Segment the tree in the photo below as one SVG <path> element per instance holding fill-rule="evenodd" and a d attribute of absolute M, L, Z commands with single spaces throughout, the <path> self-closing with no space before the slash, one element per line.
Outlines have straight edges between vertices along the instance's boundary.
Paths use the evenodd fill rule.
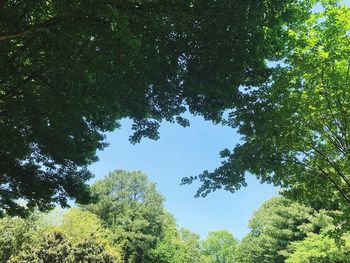
<path fill-rule="evenodd" d="M 102 133 L 116 129 L 121 118 L 130 118 L 134 120 L 132 141 L 137 143 L 143 135 L 157 140 L 159 123 L 163 120 L 176 121 L 185 127 L 189 122 L 180 116 L 187 108 L 193 113 L 214 121 L 220 121 L 223 110 L 230 107 L 241 98 L 240 85 L 251 85 L 261 83 L 268 75 L 265 59 L 280 57 L 284 44 L 284 27 L 300 18 L 304 6 L 298 0 L 222 1 L 138 1 L 92 0 L 86 1 L 68 0 L 58 1 L 30 0 L 26 1 L 2 0 L 0 4 L 0 118 L 0 186 L 0 202 L 3 212 L 23 215 L 36 207 L 42 210 L 52 208 L 55 202 L 67 207 L 68 196 L 83 204 L 91 201 L 85 182 L 93 175 L 85 167 L 98 159 L 95 152 L 107 146 Z M 27 201 L 26 208 L 17 204 L 18 198 Z"/>
<path fill-rule="evenodd" d="M 304 232 L 306 236 L 303 240 L 295 241 L 288 245 L 288 255 L 285 262 L 288 263 L 311 262 L 320 263 L 324 262 L 335 263 L 337 262 L 346 263 L 350 262 L 350 239 L 349 232 L 345 233 L 343 231 L 339 231 L 339 224 L 337 219 L 337 215 L 341 211 L 334 211 L 320 210 L 315 213 L 311 219 L 310 222 L 300 227 L 300 230 Z"/>
<path fill-rule="evenodd" d="M 200 248 L 200 239 L 199 235 L 187 229 L 183 228 L 182 227 L 179 231 L 181 243 L 182 243 L 180 247 L 180 253 L 178 253 L 178 257 L 175 262 L 189 262 L 202 263 L 207 262 L 203 256 L 202 255 Z"/>
<path fill-rule="evenodd" d="M 84 208 L 98 216 L 107 226 L 113 233 L 114 242 L 122 247 L 125 262 L 147 262 L 150 256 L 152 250 L 156 245 L 158 240 L 163 234 L 163 229 L 162 222 L 164 217 L 163 196 L 157 192 L 155 184 L 148 181 L 147 176 L 138 171 L 130 172 L 117 170 L 110 173 L 104 178 L 94 183 L 91 187 L 91 192 L 99 198 L 97 203 L 84 206 Z"/>
<path fill-rule="evenodd" d="M 160 239 L 152 251 L 151 255 L 152 254 L 150 262 L 167 263 L 195 262 L 199 262 L 200 251 L 199 240 L 199 236 L 195 234 L 188 230 L 181 229 L 179 230 L 176 224 L 175 220 L 171 214 L 165 213 L 162 221 L 163 229 L 163 233 Z M 183 235 L 185 231 L 187 231 L 187 235 Z"/>
<path fill-rule="evenodd" d="M 348 243 L 347 247 L 337 245 L 335 240 L 328 236 L 320 234 L 309 233 L 307 237 L 303 240 L 298 242 L 293 242 L 290 246 L 293 251 L 293 253 L 286 259 L 285 263 L 301 263 L 305 262 L 316 263 L 346 263 L 350 262 L 349 255 L 349 240 L 346 242 Z"/>
<path fill-rule="evenodd" d="M 102 221 L 98 219 L 95 215 L 75 208 L 67 211 L 55 211 L 48 214 L 36 213 L 25 219 L 17 217 L 6 217 L 0 220 L 0 262 L 99 262 L 103 263 L 112 262 L 121 262 L 122 257 L 120 247 L 117 245 L 112 244 L 111 233 L 103 226 Z M 60 220 L 50 221 L 51 216 L 59 217 Z M 107 261 L 112 258 L 115 261 Z"/>
<path fill-rule="evenodd" d="M 175 224 L 173 229 L 166 228 L 164 236 L 160 239 L 155 248 L 152 252 L 152 259 L 148 262 L 171 263 L 180 263 L 184 262 L 203 263 L 209 263 L 207 257 L 202 253 L 200 243 L 199 235 L 198 235 L 187 229 L 182 228 L 178 230 Z"/>
<path fill-rule="evenodd" d="M 313 214 L 313 209 L 298 204 L 281 197 L 275 197 L 265 202 L 254 214 L 249 223 L 251 231 L 239 244 L 235 253 L 235 262 L 242 263 L 253 263 L 257 262 L 266 263 L 283 263 L 288 256 L 288 247 L 291 242 L 303 240 L 306 236 L 305 232 L 301 229 L 303 225 L 309 224 Z"/>
<path fill-rule="evenodd" d="M 234 263 L 234 255 L 237 244 L 237 241 L 230 232 L 225 230 L 220 231 L 215 231 L 209 232 L 208 237 L 203 242 L 203 253 L 209 257 L 211 263 Z"/>
<path fill-rule="evenodd" d="M 90 212 L 75 208 L 72 208 L 63 214 L 62 222 L 55 225 L 57 226 L 62 233 L 66 235 L 66 238 L 74 243 L 91 238 L 92 237 L 96 240 L 106 243 L 112 244 L 112 233 L 104 226 L 104 222 L 101 220 L 94 214 Z M 113 249 L 117 250 L 120 248 L 116 245 Z"/>
<path fill-rule="evenodd" d="M 100 263 L 117 263 L 122 261 L 118 257 L 106 249 L 105 245 L 98 242 L 92 237 L 86 240 L 82 240 L 75 245 L 68 241 L 62 233 L 57 231 L 50 233 L 48 233 L 44 240 L 37 246 L 31 247 L 30 249 L 21 251 L 19 254 L 9 260 L 10 263 L 29 263 L 36 262 L 65 263 L 83 262 Z"/>
<path fill-rule="evenodd" d="M 33 215 L 25 220 L 20 218 L 14 217 L 13 218 L 7 217 L 0 219 L 0 262 L 3 263 L 8 262 L 9 258 L 13 255 L 17 254 L 25 245 L 33 241 L 33 237 L 39 230 L 38 218 L 37 215 Z"/>
<path fill-rule="evenodd" d="M 201 177 L 203 185 L 198 194 L 204 194 L 221 187 L 233 192 L 246 185 L 244 177 L 247 172 L 255 175 L 263 182 L 271 183 L 288 189 L 285 193 L 297 200 L 305 201 L 315 207 L 348 210 L 350 202 L 349 116 L 350 112 L 349 73 L 349 20 L 350 10 L 348 6 L 342 5 L 335 1 L 323 1 L 323 10 L 310 16 L 306 21 L 295 28 L 289 28 L 290 41 L 289 46 L 291 51 L 287 54 L 280 65 L 275 67 L 271 79 L 263 85 L 256 88 L 248 87 L 245 95 L 246 99 L 230 116 L 228 121 L 231 126 L 237 128 L 244 141 L 235 147 L 233 152 L 223 151 L 222 156 L 226 158 L 221 167 L 211 173 L 206 171 Z"/>

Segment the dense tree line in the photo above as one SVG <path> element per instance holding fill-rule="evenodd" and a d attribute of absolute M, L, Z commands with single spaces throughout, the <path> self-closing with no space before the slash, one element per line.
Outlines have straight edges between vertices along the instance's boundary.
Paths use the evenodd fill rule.
<path fill-rule="evenodd" d="M 98 201 L 94 204 L 66 210 L 56 210 L 47 214 L 36 212 L 26 219 L 7 216 L 0 220 L 0 262 L 23 263 L 31 262 L 50 263 L 67 263 L 80 262 L 103 263 L 149 263 L 153 262 L 166 263 L 182 263 L 186 262 L 201 263 L 231 262 L 233 258 L 233 252 L 237 242 L 228 231 L 218 231 L 210 233 L 206 241 L 202 243 L 198 235 L 186 229 L 178 228 L 172 215 L 163 208 L 163 196 L 156 191 L 155 184 L 150 182 L 142 172 L 129 172 L 118 170 L 108 174 L 105 178 L 93 184 L 91 188 Z"/>
<path fill-rule="evenodd" d="M 204 241 L 199 236 L 189 230 L 178 227 L 172 215 L 163 208 L 163 196 L 156 191 L 155 184 L 149 181 L 144 173 L 116 170 L 92 185 L 92 191 L 97 199 L 97 203 L 67 210 L 56 210 L 47 214 L 38 212 L 25 219 L 7 216 L 0 220 L 0 262 L 20 263 L 33 262 L 43 263 L 80 262 L 103 263 L 232 263 L 302 263 L 306 262 L 329 263 L 350 263 L 350 233 L 342 229 L 338 219 L 342 211 L 318 209 L 294 202 L 284 197 L 276 197 L 265 202 L 254 214 L 249 222 L 250 232 L 240 241 L 234 238 L 230 232 L 223 230 L 210 232 Z"/>

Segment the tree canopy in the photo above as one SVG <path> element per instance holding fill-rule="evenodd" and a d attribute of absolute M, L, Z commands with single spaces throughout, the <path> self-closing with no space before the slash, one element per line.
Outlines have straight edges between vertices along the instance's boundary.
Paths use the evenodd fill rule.
<path fill-rule="evenodd" d="M 207 238 L 203 242 L 203 254 L 207 256 L 209 260 L 207 261 L 210 263 L 230 263 L 234 262 L 234 257 L 236 246 L 238 242 L 229 231 L 225 230 L 219 230 L 217 231 L 213 231 L 209 232 Z"/>
<path fill-rule="evenodd" d="M 64 263 L 84 262 L 105 263 L 122 263 L 121 259 L 106 249 L 105 245 L 96 241 L 93 237 L 83 240 L 76 244 L 69 242 L 62 233 L 56 231 L 56 232 L 49 233 L 45 236 L 43 241 L 37 246 L 31 247 L 30 249 L 21 251 L 19 254 L 9 260 L 10 263 L 22 263 L 41 262 Z"/>
<path fill-rule="evenodd" d="M 316 210 L 312 208 L 292 201 L 283 197 L 275 197 L 265 202 L 254 214 L 248 223 L 251 230 L 239 243 L 234 254 L 236 263 L 254 263 L 258 262 L 267 263 L 300 263 L 304 262 L 317 263 L 349 263 L 349 246 L 350 245 L 349 232 L 337 233 L 341 224 L 336 219 L 336 214 L 341 211 L 323 210 Z"/>
<path fill-rule="evenodd" d="M 334 263 L 339 262 L 346 263 L 350 262 L 349 255 L 349 239 L 347 239 L 347 246 L 343 246 L 339 247 L 334 239 L 326 235 L 320 234 L 309 233 L 307 237 L 303 241 L 292 243 L 290 246 L 293 252 L 288 258 L 285 262 L 288 263 L 301 263 L 305 262 L 330 263 Z"/>
<path fill-rule="evenodd" d="M 208 263 L 201 248 L 200 236 L 188 229 L 180 228 L 179 230 L 176 222 L 170 214 L 166 214 L 162 223 L 164 229 L 162 235 L 154 249 L 151 252 L 151 258 L 150 262 L 169 263 L 180 263 L 184 262 L 203 263 Z"/>
<path fill-rule="evenodd" d="M 25 219 L 16 217 L 5 217 L 0 220 L 0 262 L 23 263 L 30 262 L 59 263 L 82 262 L 103 263 L 122 262 L 121 251 L 119 246 L 112 243 L 110 236 L 110 232 L 102 225 L 102 221 L 98 219 L 95 215 L 75 208 L 68 211 L 55 211 L 48 214 L 36 213 Z M 52 216 L 60 220 L 50 220 Z"/>
<path fill-rule="evenodd" d="M 220 121 L 223 109 L 230 108 L 243 97 L 238 87 L 242 85 L 257 85 L 265 80 L 268 75 L 266 60 L 279 57 L 284 47 L 285 26 L 296 22 L 302 13 L 304 2 L 296 0 L 221 1 L 146 1 L 116 0 L 60 1 L 29 0 L 25 1 L 5 0 L 0 2 L 0 140 L 1 147 L 0 152 L 0 202 L 2 210 L 11 214 L 24 214 L 35 206 L 45 211 L 56 203 L 66 206 L 68 197 L 85 204 L 91 200 L 85 184 L 91 175 L 86 166 L 97 160 L 96 150 L 106 147 L 103 133 L 118 128 L 121 117 L 134 119 L 132 142 L 138 142 L 143 135 L 157 140 L 159 123 L 163 120 L 176 121 L 185 127 L 189 122 L 180 116 L 187 109 L 194 114 L 202 114 L 207 120 Z M 18 206 L 17 199 L 25 199 L 27 207 Z"/>
<path fill-rule="evenodd" d="M 154 188 L 154 184 L 148 181 L 147 177 L 140 172 L 117 171 L 112 172 L 93 186 L 93 192 L 98 195 L 99 201 L 95 204 L 79 208 L 71 208 L 67 210 L 57 209 L 48 213 L 36 213 L 27 218 L 12 217 L 6 216 L 0 220 L 0 262 L 17 262 L 64 263 L 77 262 L 106 263 L 112 262 L 137 263 L 181 263 L 185 262 L 202 263 L 213 263 L 217 261 L 208 260 L 209 249 L 204 253 L 204 247 L 199 235 L 187 229 L 179 228 L 173 216 L 163 209 L 162 202 L 163 198 Z M 233 236 L 225 233 L 230 239 L 215 239 L 226 242 L 220 242 L 221 252 L 231 250 L 228 246 Z"/>
<path fill-rule="evenodd" d="M 83 207 L 98 216 L 108 227 L 112 231 L 114 242 L 122 246 L 125 262 L 147 262 L 151 256 L 151 252 L 155 247 L 159 238 L 164 234 L 163 221 L 166 216 L 163 205 L 163 196 L 157 192 L 154 183 L 149 182 L 146 175 L 140 172 L 129 172 L 120 170 L 116 170 L 108 174 L 105 178 L 98 181 L 91 186 L 92 193 L 97 196 L 98 200 L 95 204 L 91 204 Z"/>
<path fill-rule="evenodd" d="M 199 235 L 187 229 L 179 228 L 173 216 L 162 207 L 163 197 L 155 190 L 154 185 L 142 172 L 131 172 L 116 170 L 94 184 L 92 191 L 98 196 L 98 202 L 81 208 L 59 209 L 46 213 L 35 213 L 27 218 L 13 217 L 7 216 L 0 219 L 0 262 L 21 263 L 33 262 L 50 263 L 61 262 L 122 263 L 182 263 L 186 262 L 201 263 L 280 263 L 300 263 L 304 262 L 319 263 L 350 263 L 350 232 L 339 231 L 344 221 L 339 221 L 337 217 L 343 211 L 335 210 L 316 209 L 293 201 L 284 197 L 275 197 L 265 202 L 254 214 L 249 223 L 250 232 L 241 240 L 236 240 L 230 232 L 223 230 L 209 232 L 205 240 L 201 240 Z"/>
<path fill-rule="evenodd" d="M 272 68 L 272 75 L 266 83 L 260 86 L 250 86 L 246 88 L 245 98 L 228 117 L 228 124 L 236 128 L 242 136 L 242 141 L 232 151 L 226 150 L 222 152 L 223 161 L 222 166 L 212 172 L 205 172 L 198 178 L 204 183 L 197 195 L 205 195 L 211 191 L 222 187 L 233 192 L 245 185 L 245 173 L 254 174 L 262 181 L 286 188 L 285 194 L 295 199 L 305 201 L 319 208 L 340 208 L 347 211 L 350 207 L 349 118 L 350 114 L 349 109 L 349 52 L 350 8 L 336 1 L 322 1 L 323 5 L 304 22 L 287 30 L 290 38 L 288 46 L 290 50 L 280 62 Z"/>
<path fill-rule="evenodd" d="M 263 262 L 264 263 L 284 263 L 287 257 L 287 248 L 290 243 L 294 241 L 302 240 L 306 235 L 299 227 L 308 223 L 313 213 L 313 209 L 294 203 L 284 198 L 276 197 L 265 202 L 254 214 L 248 223 L 252 231 L 246 236 L 245 236 L 237 248 L 235 255 L 236 262 L 243 263 Z"/>

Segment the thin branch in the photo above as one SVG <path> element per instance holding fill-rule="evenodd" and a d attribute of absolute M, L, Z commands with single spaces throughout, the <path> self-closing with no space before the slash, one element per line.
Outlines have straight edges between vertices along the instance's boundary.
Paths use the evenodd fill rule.
<path fill-rule="evenodd" d="M 59 26 L 60 24 L 68 22 L 68 21 L 72 23 L 75 21 L 84 21 L 102 24 L 106 26 L 110 26 L 110 24 L 102 19 L 101 18 L 81 17 L 60 17 L 59 19 L 55 18 L 39 24 L 29 26 L 26 28 L 21 30 L 10 32 L 8 32 L 0 34 L 0 41 L 12 39 L 20 37 L 23 37 L 36 32 L 44 31 L 48 31 L 54 28 Z"/>
<path fill-rule="evenodd" d="M 333 110 L 334 103 L 331 101 L 330 100 L 331 95 L 330 97 L 328 90 L 330 87 L 326 81 L 325 82 L 324 75 L 324 68 L 322 69 L 321 78 L 321 82 L 324 87 L 324 98 L 325 98 L 327 103 L 327 107 L 329 110 L 331 114 L 330 114 L 333 120 L 333 123 L 338 127 L 341 132 L 343 131 L 342 127 L 339 124 L 336 115 Z"/>
<path fill-rule="evenodd" d="M 0 98 L 3 101 L 15 95 L 18 90 L 20 86 L 29 80 L 30 80 L 36 75 L 41 72 L 43 68 L 41 66 L 37 71 L 33 72 L 29 75 L 27 76 L 21 81 L 15 85 L 2 96 Z"/>
<path fill-rule="evenodd" d="M 341 186 L 337 184 L 335 180 L 325 171 L 324 170 L 319 164 L 316 165 L 320 172 L 319 173 L 320 175 L 325 177 L 335 188 L 341 195 L 346 201 L 346 202 L 350 203 L 350 198 L 346 193 L 341 187 Z M 297 160 L 287 159 L 283 160 L 289 162 L 299 165 L 303 166 L 306 170 L 307 169 L 311 172 L 315 171 L 315 168 L 313 168 L 305 163 L 303 163 Z M 307 155 L 308 154 L 304 151 L 302 151 L 303 153 Z"/>
<path fill-rule="evenodd" d="M 312 147 L 329 165 L 331 165 L 335 171 L 343 180 L 350 189 L 350 182 L 348 178 L 343 174 L 336 163 L 332 161 L 329 157 L 316 147 Z"/>
<path fill-rule="evenodd" d="M 350 203 L 350 199 L 348 195 L 345 193 L 343 191 L 339 185 L 329 176 L 327 172 L 325 172 L 318 164 L 317 166 L 320 171 L 321 171 L 321 175 L 323 175 L 328 180 L 332 183 L 332 184 L 338 191 L 346 201 L 346 202 Z"/>
<path fill-rule="evenodd" d="M 314 130 L 323 135 L 327 137 L 327 138 L 332 144 L 336 149 L 340 150 L 341 153 L 345 156 L 347 155 L 346 150 L 342 144 L 341 139 L 336 135 L 338 134 L 334 133 L 325 120 L 321 113 L 321 116 L 322 120 L 318 119 L 319 123 L 320 121 L 320 126 L 314 119 L 310 119 L 310 127 Z"/>
<path fill-rule="evenodd" d="M 57 20 L 52 20 L 42 23 L 30 26 L 22 30 L 15 31 L 11 32 L 7 32 L 2 34 L 0 34 L 0 41 L 7 40 L 19 37 L 21 37 L 37 32 L 42 31 L 46 31 L 58 26 L 59 25 L 59 21 Z"/>
<path fill-rule="evenodd" d="M 347 71 L 346 75 L 345 86 L 347 86 L 349 78 L 350 66 L 350 60 L 348 63 Z"/>

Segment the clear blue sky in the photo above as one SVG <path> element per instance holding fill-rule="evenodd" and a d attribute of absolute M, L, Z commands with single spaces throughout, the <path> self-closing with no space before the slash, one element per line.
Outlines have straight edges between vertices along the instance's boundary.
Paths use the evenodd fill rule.
<path fill-rule="evenodd" d="M 160 130 L 160 139 L 156 141 L 144 139 L 139 144 L 133 145 L 129 143 L 128 138 L 132 133 L 131 128 L 131 122 L 127 120 L 123 121 L 121 129 L 107 135 L 107 140 L 111 145 L 104 150 L 98 153 L 100 160 L 89 168 L 96 176 L 94 180 L 102 178 L 110 171 L 117 169 L 134 170 L 140 170 L 147 174 L 150 180 L 157 183 L 157 189 L 166 197 L 165 206 L 176 218 L 178 225 L 190 229 L 205 238 L 208 231 L 226 229 L 232 232 L 237 238 L 241 238 L 249 231 L 247 227 L 248 221 L 254 212 L 263 202 L 276 194 L 276 189 L 269 185 L 261 185 L 252 176 L 248 176 L 248 187 L 234 194 L 223 191 L 218 191 L 209 195 L 205 198 L 193 198 L 199 184 L 187 186 L 180 186 L 181 177 L 197 175 L 206 169 L 211 170 L 220 165 L 219 151 L 225 148 L 232 149 L 239 140 L 238 136 L 232 128 L 214 125 L 210 122 L 205 121 L 200 117 L 190 117 L 191 127 L 183 128 L 175 124 L 163 123 Z"/>

